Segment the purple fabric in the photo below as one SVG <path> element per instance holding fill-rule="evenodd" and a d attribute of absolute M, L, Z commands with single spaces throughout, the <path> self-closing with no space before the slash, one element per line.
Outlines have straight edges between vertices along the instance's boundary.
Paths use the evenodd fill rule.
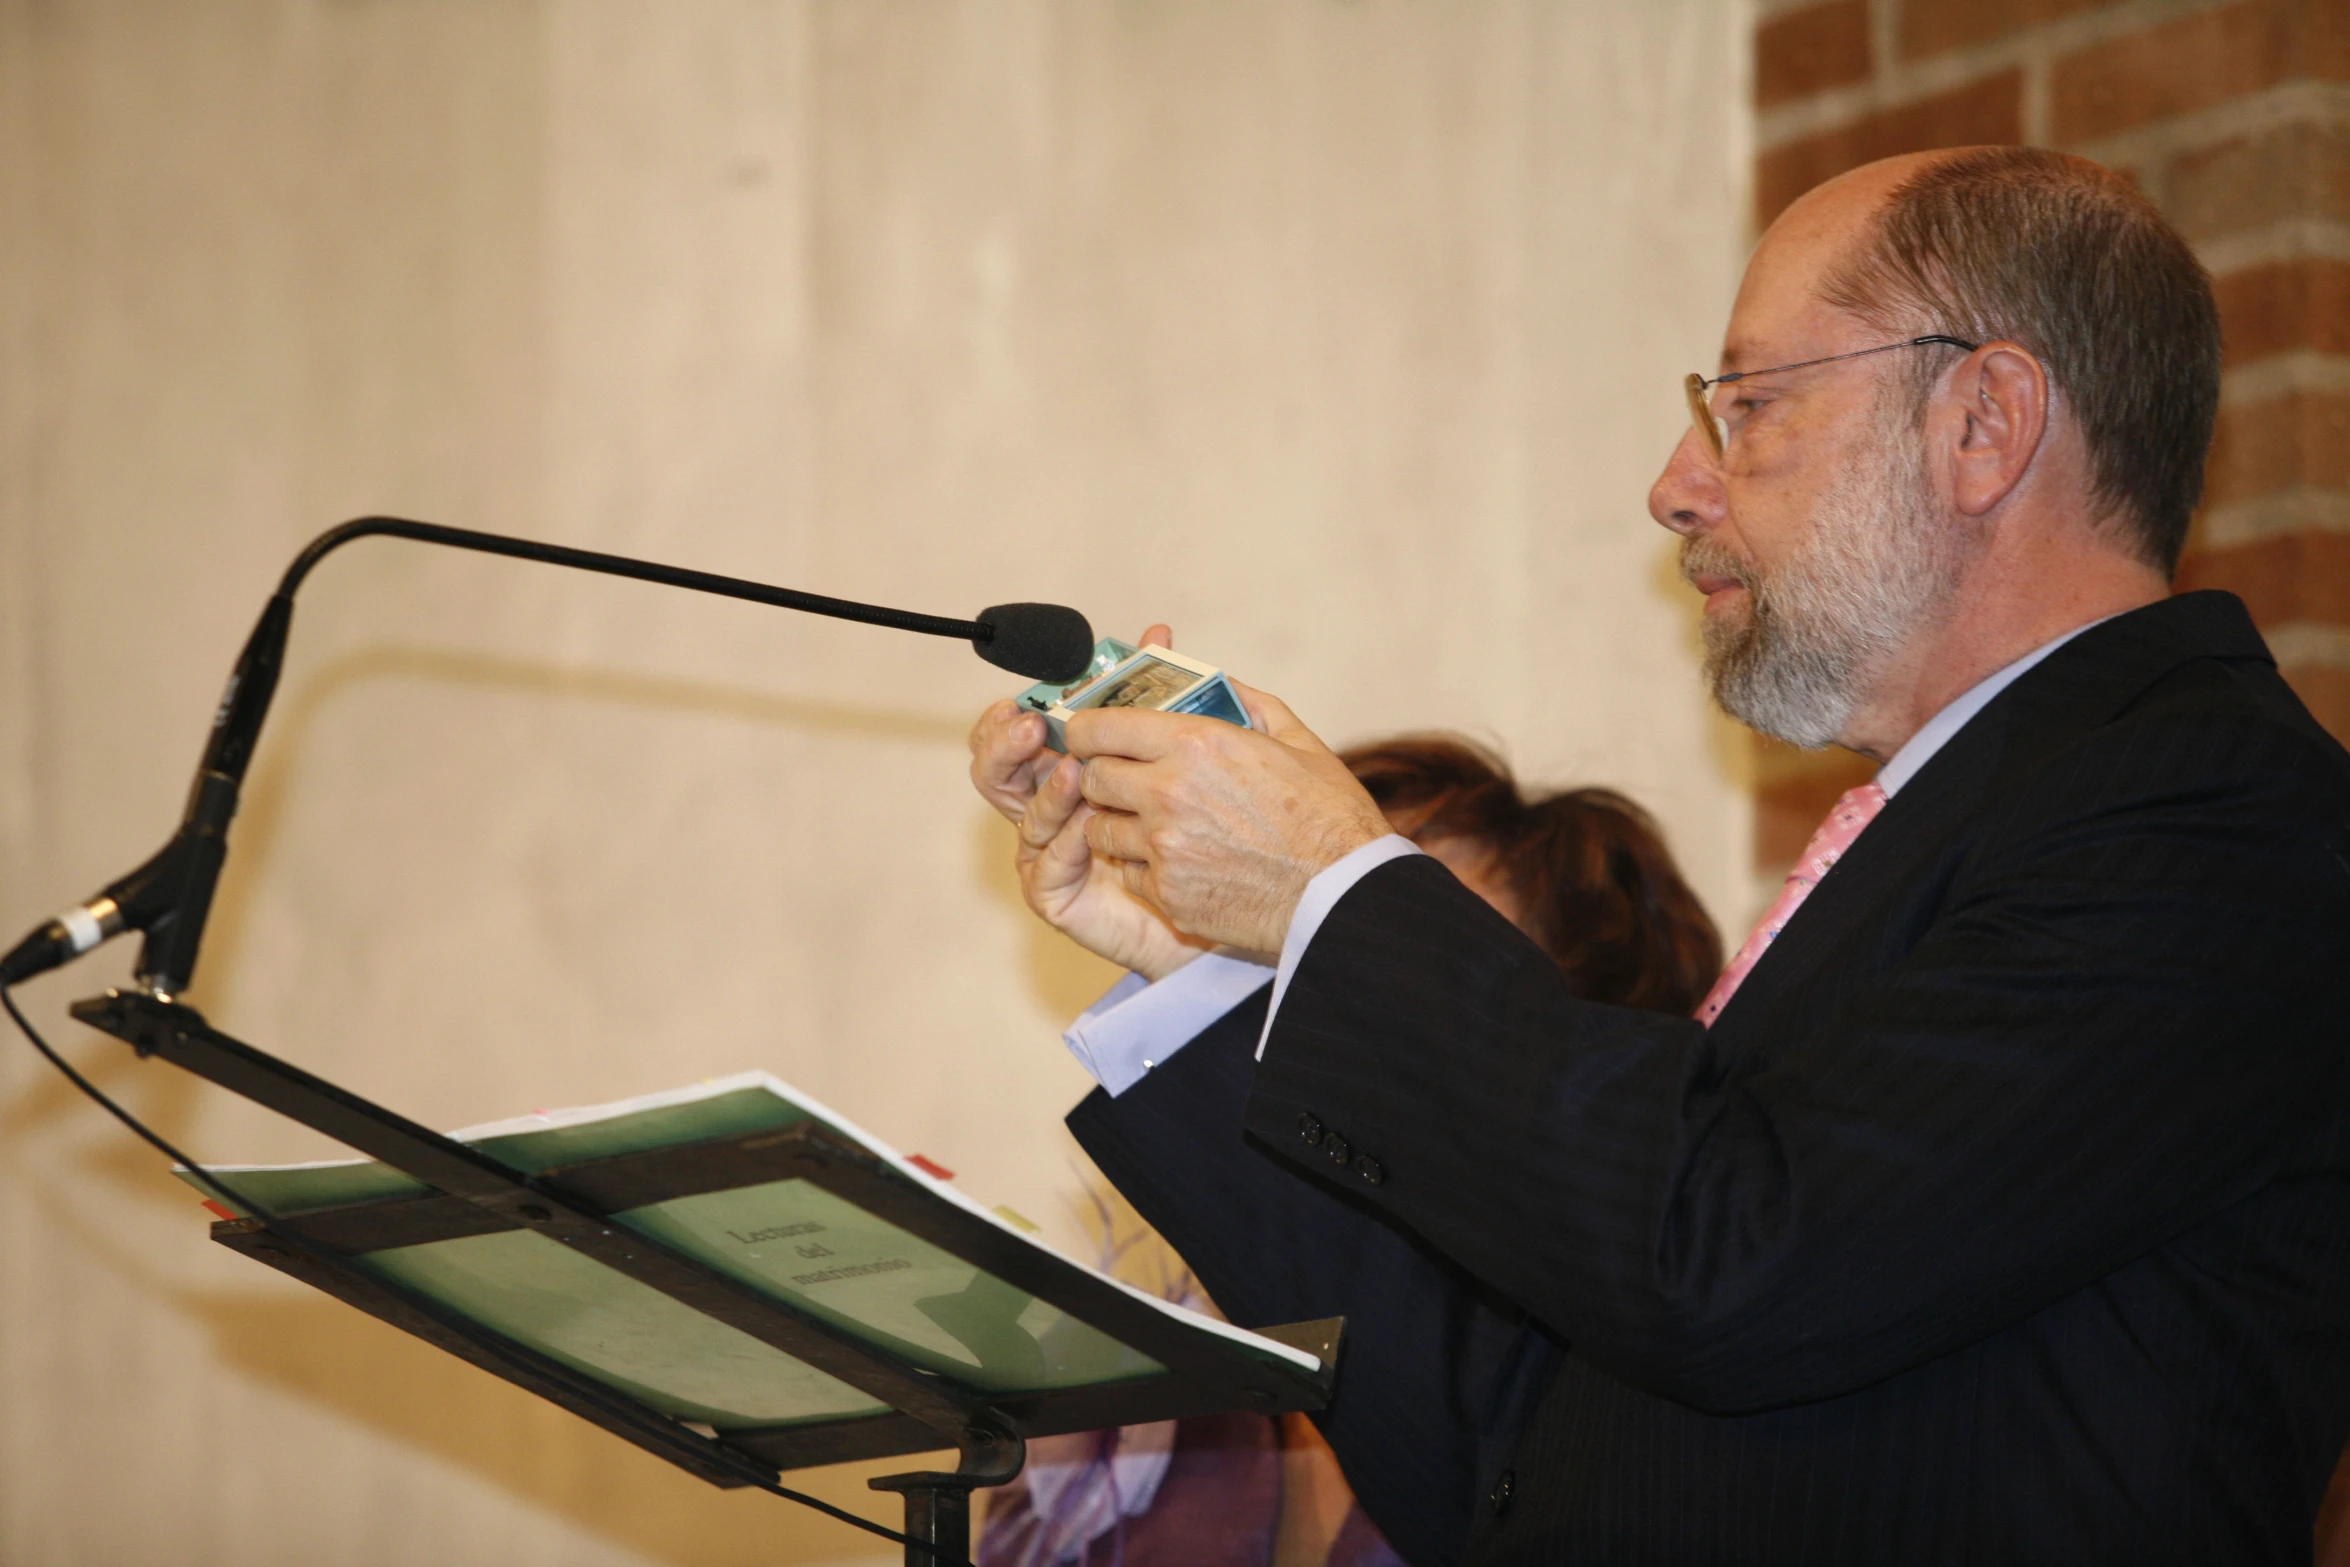
<path fill-rule="evenodd" d="M 1359 1504 L 1352 1505 L 1326 1558 L 1326 1567 L 1409 1567 L 1362 1510 Z"/>
<path fill-rule="evenodd" d="M 1061 1558 L 1080 1567 L 1196 1567 L 1202 1563 L 1263 1567 L 1271 1560 L 1283 1486 L 1276 1424 L 1262 1416 L 1235 1412 L 1180 1421 L 1172 1461 L 1149 1509 L 1092 1539 L 1078 1556 Z M 976 1557 L 977 1567 L 1062 1567 L 1044 1558 L 1045 1531 L 1033 1511 L 1026 1483 L 1017 1482 L 991 1495 Z"/>
<path fill-rule="evenodd" d="M 1024 1480 L 991 1493 L 974 1561 L 980 1567 L 1270 1567 L 1281 1516 L 1283 1492 L 1281 1433 L 1277 1421 L 1238 1412 L 1179 1421 L 1170 1467 L 1149 1507 L 1089 1541 L 1080 1552 L 1049 1561 L 1045 1527 L 1032 1510 L 1032 1496 Z M 1350 1508 L 1326 1556 L 1324 1567 L 1408 1567 L 1356 1504 Z"/>

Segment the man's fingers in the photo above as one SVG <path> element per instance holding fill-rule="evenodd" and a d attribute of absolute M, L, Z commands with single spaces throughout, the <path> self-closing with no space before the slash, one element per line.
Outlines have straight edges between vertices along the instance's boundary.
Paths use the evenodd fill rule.
<path fill-rule="evenodd" d="M 1031 750 L 1042 741 L 1041 720 L 1025 713 L 1009 698 L 992 704 L 979 715 L 969 736 L 968 745 L 973 758 L 992 761 L 1020 750 Z"/>
<path fill-rule="evenodd" d="M 1069 754 L 1085 760 L 1098 755 L 1115 755 L 1143 761 L 1155 761 L 1171 753 L 1202 725 L 1230 728 L 1221 720 L 1135 708 L 1099 708 L 1078 712 L 1064 725 Z"/>
<path fill-rule="evenodd" d="M 970 734 L 971 780 L 984 798 L 1007 817 L 1017 822 L 1040 777 L 1059 759 L 1045 748 L 1043 719 L 1031 713 L 1022 713 L 1011 701 L 996 703 L 983 713 Z"/>
<path fill-rule="evenodd" d="M 1268 737 L 1297 748 L 1329 754 L 1331 749 L 1308 729 L 1280 699 L 1233 680 L 1232 684 L 1250 713 L 1253 725 Z"/>
<path fill-rule="evenodd" d="M 1146 863 L 1135 861 L 1116 861 L 1111 863 L 1124 890 L 1132 897 L 1156 909 L 1156 903 L 1150 884 L 1150 868 Z"/>
<path fill-rule="evenodd" d="M 1082 881 L 1092 856 L 1084 828 L 1094 813 L 1082 804 L 1077 811 L 1064 819 L 1062 827 L 1036 849 L 1039 884 L 1049 888 L 1066 887 Z"/>
<path fill-rule="evenodd" d="M 1150 764 L 1115 756 L 1098 756 L 1083 763 L 1080 787 L 1084 798 L 1096 806 L 1131 813 L 1141 812 L 1146 802 Z"/>
<path fill-rule="evenodd" d="M 1052 770 L 1045 774 L 1018 821 L 1021 840 L 1031 848 L 1041 848 L 1053 841 L 1084 802 L 1080 788 L 1081 766 L 1073 760 L 1062 758 Z"/>
<path fill-rule="evenodd" d="M 1016 710 L 1016 704 L 1009 698 L 992 703 L 980 713 L 973 726 L 968 741 L 970 752 L 976 757 L 986 748 L 987 738 L 1007 721 L 1007 716 Z"/>
<path fill-rule="evenodd" d="M 1149 626 L 1143 633 L 1138 646 L 1158 646 L 1173 650 L 1173 637 L 1171 626 L 1162 623 Z"/>
<path fill-rule="evenodd" d="M 1084 835 L 1088 845 L 1094 853 L 1108 859 L 1139 862 L 1146 860 L 1148 847 L 1147 834 L 1139 819 L 1125 813 L 1097 811 L 1090 815 L 1084 825 Z"/>

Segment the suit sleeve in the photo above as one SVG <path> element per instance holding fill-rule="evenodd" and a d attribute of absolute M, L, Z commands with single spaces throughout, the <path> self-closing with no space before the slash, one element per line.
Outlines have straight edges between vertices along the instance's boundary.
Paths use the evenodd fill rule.
<path fill-rule="evenodd" d="M 2247 721 L 2228 731 L 2123 733 L 2097 754 L 2060 756 L 2018 797 L 1997 801 L 1915 930 L 1873 928 L 1836 952 L 1845 967 L 1782 993 L 1779 1003 L 1710 1034 L 1693 1021 L 1578 1002 L 1542 953 L 1432 860 L 1398 861 L 1363 879 L 1328 916 L 1277 1016 L 1246 1114 L 1268 1148 L 1310 1170 L 1326 1166 L 1289 1131 L 1303 1113 L 1327 1123 L 1380 1177 L 1357 1193 L 1622 1380 L 1711 1413 L 1749 1412 L 1840 1395 L 1966 1345 L 2088 1285 L 2289 1171 L 2345 1092 L 2339 987 L 2350 937 L 2340 775 L 2303 737 Z"/>
<path fill-rule="evenodd" d="M 1488 1472 L 1555 1362 L 1555 1350 L 1514 1311 L 1496 1306 L 1451 1265 L 1367 1206 L 1289 1170 L 1243 1138 L 1242 1125 L 1267 998 L 1261 990 L 1115 1099 L 1097 1090 L 1071 1113 L 1068 1125 L 1105 1174 L 1186 1261 L 1228 1318 L 1248 1327 L 1343 1315 L 1347 1321 L 1332 1403 L 1315 1418 L 1368 1514 L 1408 1561 L 1428 1567 L 1459 1559 Z"/>

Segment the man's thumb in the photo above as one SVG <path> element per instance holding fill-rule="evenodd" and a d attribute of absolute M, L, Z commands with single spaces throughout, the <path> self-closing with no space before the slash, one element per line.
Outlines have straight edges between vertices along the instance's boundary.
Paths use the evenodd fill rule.
<path fill-rule="evenodd" d="M 1232 680 L 1231 684 L 1249 712 L 1253 727 L 1271 738 L 1296 748 L 1330 754 L 1328 747 L 1278 698 L 1250 687 L 1237 680 Z"/>

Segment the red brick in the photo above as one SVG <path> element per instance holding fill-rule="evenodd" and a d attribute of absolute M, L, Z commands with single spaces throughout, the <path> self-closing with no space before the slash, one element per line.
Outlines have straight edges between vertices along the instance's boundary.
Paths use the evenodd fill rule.
<path fill-rule="evenodd" d="M 2338 741 L 2350 746 L 2350 670 L 2327 666 L 2304 666 L 2285 670 L 2285 678 L 2314 716 Z M 2341 1548 L 2338 1525 L 2336 1549 Z"/>
<path fill-rule="evenodd" d="M 1758 28 L 1755 40 L 1755 100 L 1760 109 L 1868 78 L 1871 68 L 1868 0 L 1830 0 L 1826 3 L 1772 18 Z"/>
<path fill-rule="evenodd" d="M 1755 201 L 1758 226 L 1765 225 L 1799 195 L 1836 174 L 1883 157 L 1933 148 L 1994 143 L 2013 144 L 2022 141 L 2020 71 L 2005 71 L 1942 94 L 1870 115 L 1767 152 L 1757 160 Z"/>
<path fill-rule="evenodd" d="M 2108 0 L 1907 0 L 1897 30 L 1900 52 L 1906 58 L 1920 58 L 1952 49 L 2004 37 L 2036 25 L 2104 4 Z"/>
<path fill-rule="evenodd" d="M 2350 354 L 2350 262 L 2315 257 L 2256 266 L 2215 279 L 2214 288 L 2221 315 L 2227 363 L 2237 365 L 2296 349 L 2313 349 L 2324 353 Z"/>
<path fill-rule="evenodd" d="M 2203 240 L 2256 229 L 2292 218 L 2350 219 L 2350 127 L 2299 122 L 2281 125 L 2184 154 L 2173 160 L 2164 181 L 2166 215 L 2192 240 Z"/>
<path fill-rule="evenodd" d="M 2079 143 L 2206 107 L 2286 80 L 2350 80 L 2350 9 L 2336 0 L 2240 0 L 2236 3 L 2085 48 L 2055 62 L 2050 84 L 2055 135 L 2059 144 Z"/>
<path fill-rule="evenodd" d="M 2337 1464 L 2319 1510 L 2314 1529 L 2313 1567 L 2350 1567 L 2350 1449 L 2346 1449 L 2343 1457 Z M 2343 731 L 2337 728 L 2333 731 L 2339 739 Z"/>
<path fill-rule="evenodd" d="M 2225 589 L 2243 599 L 2257 623 L 2267 628 L 2298 621 L 2350 625 L 2350 536 L 2326 533 L 2303 533 L 2268 539 L 2228 549 L 2192 553 L 2181 562 L 2176 582 L 2178 590 Z"/>
<path fill-rule="evenodd" d="M 2298 392 L 2222 409 L 2207 469 L 2204 503 L 2209 506 L 2254 499 L 2299 487 L 2350 488 L 2350 396 L 2332 393 Z M 2350 552 L 2340 560 L 2350 570 Z"/>
<path fill-rule="evenodd" d="M 1843 792 L 1874 777 L 1876 763 L 1838 748 L 1806 753 L 1773 741 L 1756 740 L 1759 780 L 1756 790 L 1754 862 L 1757 871 L 1783 872 L 1795 863 L 1810 838 Z M 1728 936 L 1733 946 L 1743 933 Z"/>

